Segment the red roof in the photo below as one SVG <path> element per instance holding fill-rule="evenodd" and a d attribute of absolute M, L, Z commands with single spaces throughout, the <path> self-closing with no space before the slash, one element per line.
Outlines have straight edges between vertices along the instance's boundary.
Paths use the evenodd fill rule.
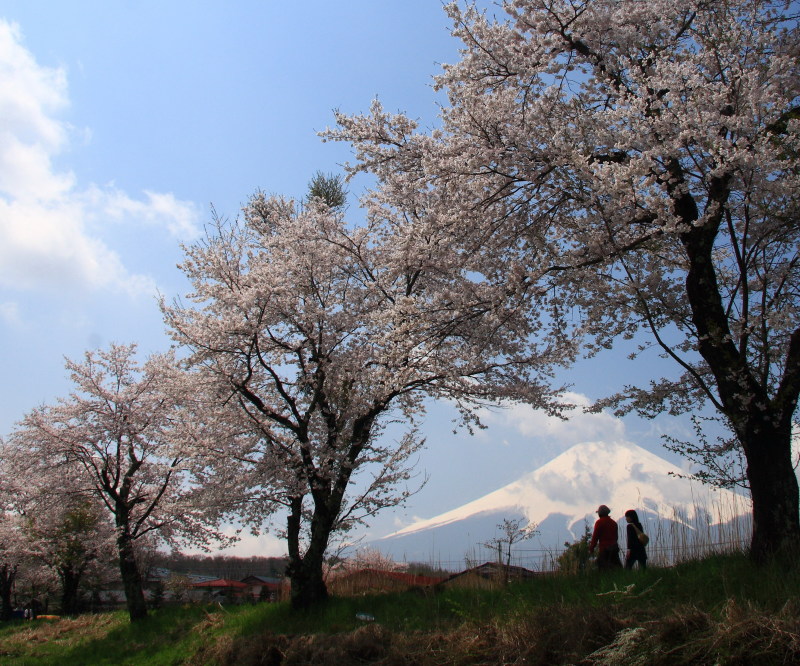
<path fill-rule="evenodd" d="M 221 578 L 192 584 L 193 587 L 210 588 L 247 588 L 247 585 L 239 581 Z"/>

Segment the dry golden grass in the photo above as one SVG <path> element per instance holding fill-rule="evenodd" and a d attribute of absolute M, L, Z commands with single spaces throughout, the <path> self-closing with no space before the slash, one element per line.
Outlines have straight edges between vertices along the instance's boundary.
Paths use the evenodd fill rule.
<path fill-rule="evenodd" d="M 611 640 L 620 626 L 609 610 L 563 608 L 550 608 L 507 621 L 484 624 L 469 622 L 447 630 L 396 632 L 377 624 L 368 624 L 352 631 L 332 634 L 278 635 L 267 632 L 233 641 L 216 641 L 197 653 L 191 664 L 213 663 L 228 666 L 246 666 L 260 664 L 271 666 L 308 666 L 370 664 L 385 666 L 453 666 L 467 664 L 550 664 L 567 663 Z"/>
<path fill-rule="evenodd" d="M 103 614 L 101 615 L 87 615 L 70 618 L 62 618 L 54 620 L 37 620 L 29 623 L 22 629 L 4 637 L 0 643 L 0 657 L 11 658 L 25 657 L 35 651 L 37 645 L 60 646 L 66 650 L 90 640 L 101 639 L 116 627 L 127 625 L 127 618 L 119 615 Z"/>
<path fill-rule="evenodd" d="M 217 640 L 205 650 L 197 653 L 191 663 L 196 665 L 212 663 L 228 666 L 313 666 L 371 664 L 383 666 L 459 666 L 467 664 L 531 664 L 545 666 L 572 664 L 599 666 L 634 666 L 795 664 L 800 662 L 800 620 L 796 608 L 789 608 L 776 615 L 730 604 L 721 618 L 714 619 L 707 613 L 692 607 L 681 608 L 665 618 L 618 616 L 608 609 L 582 609 L 554 607 L 501 623 L 475 624 L 467 622 L 450 630 L 395 632 L 376 624 L 367 625 L 350 632 L 288 636 L 268 633 L 236 639 Z"/>

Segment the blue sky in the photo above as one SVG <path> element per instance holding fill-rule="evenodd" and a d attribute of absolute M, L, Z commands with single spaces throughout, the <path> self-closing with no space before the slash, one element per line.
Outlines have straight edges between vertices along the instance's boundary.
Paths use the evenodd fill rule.
<path fill-rule="evenodd" d="M 334 108 L 350 113 L 366 111 L 376 95 L 388 110 L 406 112 L 427 127 L 436 125 L 437 106 L 430 80 L 443 63 L 457 60 L 458 43 L 450 37 L 448 21 L 437 0 L 350 0 L 340 3 L 311 0 L 301 3 L 247 0 L 228 3 L 200 0 L 0 1 L 0 307 L 0 357 L 4 393 L 0 406 L 0 435 L 6 435 L 27 410 L 70 391 L 62 361 L 111 342 L 138 342 L 145 353 L 168 346 L 155 298 L 158 292 L 172 298 L 185 292 L 187 286 L 175 265 L 181 258 L 180 243 L 196 239 L 213 205 L 221 216 L 233 217 L 255 189 L 301 197 L 315 170 L 334 171 L 350 157 L 347 146 L 322 143 L 316 133 L 332 123 Z M 409 506 L 376 520 L 371 534 L 381 535 L 418 517 L 431 517 L 511 482 L 581 440 L 625 437 L 660 454 L 659 434 L 685 432 L 685 422 L 580 416 L 562 425 L 524 408 L 488 415 L 489 428 L 475 436 L 451 433 L 453 412 L 445 405 L 434 405 L 423 429 L 429 441 L 418 468 L 431 479 Z M 623 364 L 623 352 L 613 352 L 564 374 L 577 393 L 596 398 L 654 370 L 648 363 Z M 354 181 L 352 215 L 358 216 L 355 199 L 366 184 Z M 267 539 L 261 545 L 278 553 L 281 546 Z"/>

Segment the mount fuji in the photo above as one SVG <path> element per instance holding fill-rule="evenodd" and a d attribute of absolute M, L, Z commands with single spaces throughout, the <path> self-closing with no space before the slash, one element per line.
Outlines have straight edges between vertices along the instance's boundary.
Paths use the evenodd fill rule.
<path fill-rule="evenodd" d="M 466 557 L 474 557 L 481 544 L 499 536 L 498 525 L 505 519 L 520 519 L 538 525 L 537 537 L 514 547 L 519 552 L 554 553 L 583 534 L 586 525 L 591 526 L 596 518 L 594 511 L 600 503 L 611 506 L 613 517 L 623 526 L 626 509 L 636 509 L 648 534 L 657 534 L 678 526 L 690 534 L 701 528 L 718 529 L 739 518 L 747 520 L 751 511 L 749 498 L 727 490 L 716 489 L 673 475 L 681 470 L 666 460 L 630 442 L 588 442 L 576 445 L 536 470 L 497 490 L 471 502 L 432 518 L 421 520 L 371 543 L 373 547 L 395 558 L 410 561 L 436 562 L 446 567 L 455 565 Z"/>

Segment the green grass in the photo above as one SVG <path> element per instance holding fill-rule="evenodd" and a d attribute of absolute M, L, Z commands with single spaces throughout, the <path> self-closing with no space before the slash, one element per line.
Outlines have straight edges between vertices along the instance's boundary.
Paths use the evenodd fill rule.
<path fill-rule="evenodd" d="M 420 664 L 501 663 L 524 653 L 527 663 L 570 663 L 625 636 L 625 631 L 646 631 L 647 641 L 660 641 L 653 654 L 670 654 L 663 663 L 703 663 L 703 650 L 715 652 L 707 663 L 779 663 L 787 657 L 800 656 L 800 608 L 800 567 L 756 567 L 744 556 L 718 556 L 672 568 L 575 576 L 548 576 L 494 590 L 446 589 L 331 599 L 327 604 L 306 612 L 294 612 L 285 604 L 262 604 L 254 606 L 165 608 L 132 625 L 123 612 L 54 621 L 12 622 L 0 628 L 0 665 L 210 664 L 392 663 L 392 655 L 418 655 L 411 660 Z M 733 641 L 750 647 L 746 660 L 738 662 Z M 366 623 L 356 618 L 362 612 L 376 619 Z M 780 662 L 770 650 L 783 650 Z"/>
<path fill-rule="evenodd" d="M 33 622 L 16 621 L 0 630 L 0 662 L 3 666 L 31 664 L 171 664 L 180 663 L 199 646 L 201 637 L 197 629 L 208 616 L 202 608 L 174 608 L 153 613 L 146 621 L 130 624 L 126 611 L 96 615 L 90 615 L 53 621 L 46 620 Z"/>

